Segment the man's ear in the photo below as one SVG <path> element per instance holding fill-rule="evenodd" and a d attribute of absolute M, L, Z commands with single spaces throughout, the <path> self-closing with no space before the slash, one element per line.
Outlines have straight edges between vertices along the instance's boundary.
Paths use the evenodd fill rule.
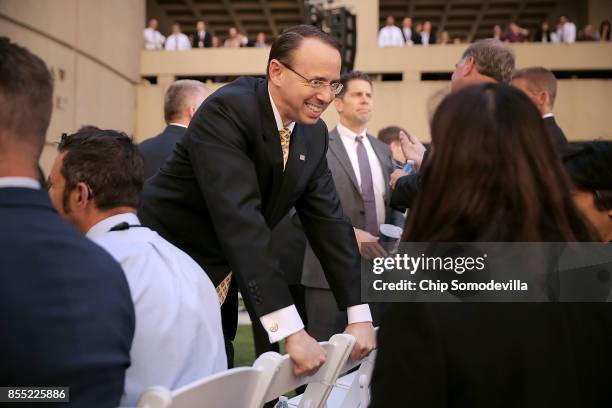
<path fill-rule="evenodd" d="M 550 103 L 550 95 L 545 91 L 540 91 L 538 95 L 538 102 L 540 106 L 549 109 L 551 108 Z"/>
<path fill-rule="evenodd" d="M 283 72 L 281 63 L 277 60 L 276 59 L 272 59 L 269 64 L 268 69 L 269 76 L 272 83 L 278 86 L 282 85 L 281 84 L 281 80 L 282 74 Z"/>
<path fill-rule="evenodd" d="M 187 111 L 187 114 L 190 122 L 198 108 L 196 107 L 190 106 Z"/>
<path fill-rule="evenodd" d="M 342 113 L 343 109 L 343 101 L 341 97 L 335 97 L 334 100 L 334 105 L 336 110 L 339 114 Z"/>
<path fill-rule="evenodd" d="M 462 68 L 462 73 L 464 77 L 465 77 L 469 76 L 472 72 L 472 71 L 476 69 L 475 65 L 475 61 L 473 57 L 468 57 L 465 61 Z"/>
<path fill-rule="evenodd" d="M 83 182 L 78 182 L 74 190 L 70 194 L 69 198 L 72 202 L 72 208 L 78 209 L 82 209 L 86 207 L 93 199 L 93 193 L 91 189 L 87 183 Z"/>

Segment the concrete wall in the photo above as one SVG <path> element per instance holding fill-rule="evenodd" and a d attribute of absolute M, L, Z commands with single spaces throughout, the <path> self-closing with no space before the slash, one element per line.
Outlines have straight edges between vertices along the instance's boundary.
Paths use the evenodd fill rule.
<path fill-rule="evenodd" d="M 429 140 L 429 113 L 435 106 L 435 102 L 449 85 L 446 81 L 421 81 L 421 72 L 451 72 L 467 45 L 455 45 L 441 46 L 435 45 L 427 48 L 415 47 L 400 49 L 370 49 L 370 56 L 360 51 L 355 68 L 372 74 L 393 73 L 403 74 L 403 80 L 391 82 L 375 81 L 374 87 L 376 108 L 369 130 L 375 134 L 381 128 L 392 124 L 401 125 L 425 140 Z M 141 69 L 142 75 L 158 76 L 158 85 L 138 85 L 136 136 L 141 140 L 160 132 L 163 127 L 163 92 L 175 76 L 206 75 L 232 75 L 249 74 L 264 75 L 269 50 L 253 49 L 213 49 L 174 53 L 142 51 Z M 612 80 L 593 80 L 574 79 L 560 80 L 556 108 L 556 114 L 559 122 L 572 140 L 585 140 L 605 137 L 612 138 L 612 116 L 609 111 L 612 104 Z M 612 70 L 612 44 L 586 43 L 577 43 L 572 45 L 518 44 L 514 46 L 518 68 L 539 65 L 555 70 Z M 322 115 L 330 127 L 338 120 L 332 106 Z M 220 85 L 211 85 L 214 90 Z"/>
<path fill-rule="evenodd" d="M 52 143 L 58 140 L 62 132 L 73 132 L 82 125 L 87 124 L 123 130 L 130 134 L 134 132 L 135 102 L 135 85 L 140 81 L 139 62 L 145 16 L 145 0 L 0 0 L 0 35 L 9 37 L 13 41 L 30 49 L 44 60 L 53 71 L 55 79 L 54 110 L 41 163 L 47 174 L 55 155 L 55 149 Z"/>

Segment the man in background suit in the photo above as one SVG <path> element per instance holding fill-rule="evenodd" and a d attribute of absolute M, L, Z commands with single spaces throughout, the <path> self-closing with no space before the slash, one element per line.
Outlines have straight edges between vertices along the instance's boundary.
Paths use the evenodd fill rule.
<path fill-rule="evenodd" d="M 325 361 L 325 350 L 306 333 L 288 288 L 287 282 L 270 248 L 271 230 L 294 206 L 307 235 L 324 268 L 339 305 L 349 310 L 349 324 L 345 330 L 357 339 L 352 355 L 355 360 L 366 355 L 376 346 L 369 306 L 360 303 L 359 254 L 352 227 L 342 211 L 325 156 L 328 144 L 326 125 L 319 118 L 342 86 L 338 81 L 341 63 L 339 43 L 314 26 L 300 25 L 286 30 L 271 47 L 267 69 L 267 80 L 243 77 L 219 89 L 200 107 L 170 159 L 145 185 L 139 216 L 144 223 L 189 254 L 204 268 L 217 288 L 222 306 L 223 325 L 230 366 L 233 359 L 231 340 L 235 337 L 237 318 L 237 283 L 241 290 L 252 319 L 259 319 L 268 334 L 271 343 L 284 339 L 287 351 L 293 361 L 295 375 L 314 373 Z"/>
<path fill-rule="evenodd" d="M 206 30 L 206 25 L 204 21 L 198 21 L 196 27 L 196 31 L 193 36 L 192 48 L 212 48 L 212 36 L 209 31 Z"/>
<path fill-rule="evenodd" d="M 145 180 L 154 175 L 165 162 L 172 152 L 176 144 L 184 134 L 193 116 L 203 101 L 208 97 L 209 93 L 206 87 L 202 82 L 194 80 L 179 80 L 172 83 L 164 95 L 164 118 L 167 125 L 163 132 L 156 136 L 146 140 L 139 144 L 139 150 L 144 159 L 144 176 Z"/>
<path fill-rule="evenodd" d="M 391 152 L 389 147 L 366 132 L 366 128 L 372 114 L 373 104 L 372 84 L 369 76 L 359 71 L 354 71 L 341 76 L 342 92 L 337 95 L 334 104 L 339 116 L 339 122 L 329 135 L 329 148 L 327 154 L 327 160 L 344 212 L 351 220 L 361 255 L 367 259 L 387 254 L 379 242 L 379 225 L 391 221 L 392 212 L 389 206 L 390 193 L 389 176 L 393 169 Z M 341 332 L 346 325 L 347 315 L 339 309 L 324 273 L 322 266 L 309 244 L 305 253 L 302 283 L 305 287 L 305 298 L 308 318 L 308 333 L 319 341 L 328 340 L 333 334 Z"/>
<path fill-rule="evenodd" d="M 563 151 L 567 146 L 568 142 L 564 133 L 557 124 L 554 117 L 553 109 L 557 91 L 557 81 L 553 73 L 547 69 L 542 67 L 530 67 L 516 71 L 512 79 L 512 85 L 523 91 L 535 104 L 542 115 L 550 136 L 558 151 Z"/>
<path fill-rule="evenodd" d="M 0 38 L 0 224 L 0 334 L 0 385 L 14 387 L 37 386 L 69 387 L 69 399 L 71 407 L 118 406 L 123 390 L 125 371 L 130 364 L 129 353 L 134 331 L 134 312 L 127 282 L 119 264 L 105 251 L 88 240 L 61 219 L 53 209 L 48 195 L 37 180 L 37 163 L 42 151 L 51 115 L 53 88 L 51 74 L 41 59 L 5 38 Z"/>

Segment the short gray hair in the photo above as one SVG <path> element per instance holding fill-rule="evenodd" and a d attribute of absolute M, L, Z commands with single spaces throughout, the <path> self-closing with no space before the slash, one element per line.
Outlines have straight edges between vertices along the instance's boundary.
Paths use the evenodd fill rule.
<path fill-rule="evenodd" d="M 510 84 L 515 67 L 515 56 L 514 51 L 499 40 L 490 38 L 477 41 L 469 46 L 463 54 L 462 59 L 473 58 L 477 69 L 480 74 L 495 79 L 498 83 Z"/>
<path fill-rule="evenodd" d="M 532 93 L 536 94 L 539 92 L 544 91 L 548 93 L 550 101 L 550 107 L 552 108 L 556 99 L 557 89 L 557 80 L 553 73 L 549 70 L 543 67 L 527 67 L 529 68 L 524 68 L 515 72 L 512 79 L 524 80 L 528 88 Z"/>
<path fill-rule="evenodd" d="M 171 84 L 164 96 L 164 118 L 166 122 L 178 119 L 182 117 L 185 111 L 199 92 L 206 91 L 206 86 L 201 81 L 186 79 L 178 80 Z"/>

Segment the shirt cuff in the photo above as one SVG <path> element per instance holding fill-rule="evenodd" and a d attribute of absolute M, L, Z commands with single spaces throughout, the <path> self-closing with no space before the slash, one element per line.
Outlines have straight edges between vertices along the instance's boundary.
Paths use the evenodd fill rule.
<path fill-rule="evenodd" d="M 371 314 L 370 309 L 368 304 L 361 304 L 353 306 L 347 308 L 348 324 L 363 322 L 372 322 L 373 320 Z"/>
<path fill-rule="evenodd" d="M 263 327 L 266 331 L 268 335 L 270 343 L 275 343 L 299 331 L 304 328 L 304 325 L 295 306 L 291 305 L 260 317 L 260 321 Z"/>

